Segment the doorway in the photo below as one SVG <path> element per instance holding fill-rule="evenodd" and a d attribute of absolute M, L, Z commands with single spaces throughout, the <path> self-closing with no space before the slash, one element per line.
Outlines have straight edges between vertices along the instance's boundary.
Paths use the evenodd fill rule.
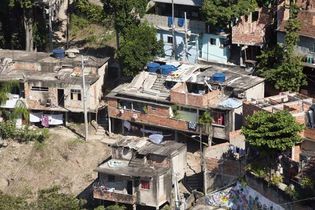
<path fill-rule="evenodd" d="M 64 89 L 58 89 L 58 97 L 57 98 L 58 102 L 58 106 L 63 107 L 64 107 Z"/>
<path fill-rule="evenodd" d="M 127 192 L 129 195 L 133 195 L 132 194 L 133 188 L 132 190 L 133 186 L 132 181 L 128 181 L 127 184 Z"/>

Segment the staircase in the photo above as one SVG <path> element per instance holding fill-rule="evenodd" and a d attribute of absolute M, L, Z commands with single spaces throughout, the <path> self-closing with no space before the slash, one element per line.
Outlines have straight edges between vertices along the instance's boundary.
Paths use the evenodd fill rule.
<path fill-rule="evenodd" d="M 106 132 L 103 126 L 99 125 L 98 126 L 96 131 L 96 135 L 105 135 Z"/>
<path fill-rule="evenodd" d="M 190 176 L 185 176 L 183 180 L 183 184 L 191 193 L 194 189 L 195 190 L 202 192 L 203 190 L 203 175 L 202 173 L 198 173 Z"/>
<path fill-rule="evenodd" d="M 159 75 L 155 81 L 152 87 L 151 88 L 151 89 L 163 92 L 167 92 L 167 90 L 164 84 L 165 82 L 166 77 L 162 75 Z"/>

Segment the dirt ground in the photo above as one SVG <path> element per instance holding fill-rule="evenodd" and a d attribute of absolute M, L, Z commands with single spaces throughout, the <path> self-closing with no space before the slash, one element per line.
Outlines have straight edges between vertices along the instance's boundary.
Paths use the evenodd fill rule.
<path fill-rule="evenodd" d="M 110 155 L 110 151 L 108 147 L 99 140 L 90 140 L 86 142 L 81 139 L 65 127 L 50 128 L 50 137 L 44 143 L 32 142 L 26 144 L 22 144 L 12 141 L 9 142 L 8 146 L 4 148 L 0 148 L 0 190 L 11 195 L 27 196 L 30 200 L 36 196 L 36 192 L 40 189 L 48 188 L 54 185 L 61 186 L 62 191 L 71 194 L 77 195 L 95 180 L 97 173 L 92 171 L 96 167 Z"/>

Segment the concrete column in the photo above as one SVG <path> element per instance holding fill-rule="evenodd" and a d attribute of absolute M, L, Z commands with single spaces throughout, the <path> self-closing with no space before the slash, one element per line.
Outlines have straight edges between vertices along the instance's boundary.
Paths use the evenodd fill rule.
<path fill-rule="evenodd" d="M 111 119 L 112 118 L 108 117 L 108 130 L 111 135 L 111 129 L 112 131 L 111 126 Z"/>
<path fill-rule="evenodd" d="M 68 112 L 65 112 L 64 117 L 65 118 L 64 121 L 64 126 L 67 126 L 68 120 Z"/>

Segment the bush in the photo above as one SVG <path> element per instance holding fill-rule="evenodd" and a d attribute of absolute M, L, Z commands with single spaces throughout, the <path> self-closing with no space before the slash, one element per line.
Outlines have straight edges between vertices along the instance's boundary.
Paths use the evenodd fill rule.
<path fill-rule="evenodd" d="M 24 142 L 35 141 L 42 142 L 46 139 L 47 139 L 49 135 L 48 133 L 48 129 L 44 129 L 30 130 L 28 126 L 25 127 L 20 129 L 16 128 L 15 123 L 14 121 L 8 121 L 0 123 L 0 134 L 1 138 L 6 139 L 10 138 L 19 142 Z"/>

